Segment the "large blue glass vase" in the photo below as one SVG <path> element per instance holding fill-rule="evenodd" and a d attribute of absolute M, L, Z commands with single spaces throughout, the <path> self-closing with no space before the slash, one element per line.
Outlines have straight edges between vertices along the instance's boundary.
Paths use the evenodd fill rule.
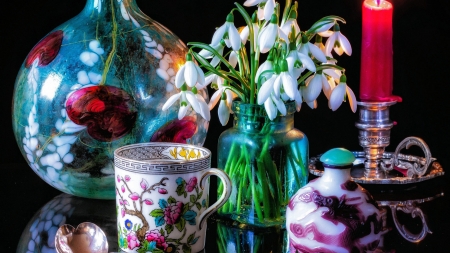
<path fill-rule="evenodd" d="M 180 65 L 184 63 L 187 49 L 183 42 L 165 27 L 149 18 L 139 10 L 134 0 L 87 0 L 87 4 L 80 14 L 56 28 L 43 38 L 30 52 L 24 62 L 17 76 L 13 98 L 13 128 L 19 148 L 32 169 L 46 182 L 59 190 L 73 195 L 91 198 L 110 199 L 115 198 L 113 155 L 115 149 L 126 144 L 154 141 L 167 141 L 203 145 L 209 124 L 190 110 L 182 120 L 177 118 L 178 107 L 174 106 L 168 111 L 162 112 L 161 107 L 170 96 L 178 92 L 174 84 L 175 75 Z M 209 97 L 204 89 L 199 92 L 207 101 Z"/>

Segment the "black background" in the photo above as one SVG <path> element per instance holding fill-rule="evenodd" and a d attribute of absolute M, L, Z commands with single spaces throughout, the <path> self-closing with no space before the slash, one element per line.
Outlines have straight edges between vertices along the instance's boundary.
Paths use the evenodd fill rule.
<path fill-rule="evenodd" d="M 394 94 L 402 97 L 404 101 L 391 107 L 391 119 L 398 123 L 391 131 L 391 144 L 386 150 L 393 151 L 398 143 L 406 137 L 415 136 L 423 138 L 429 146 L 434 157 L 438 159 L 445 170 L 450 166 L 449 151 L 448 117 L 450 108 L 448 101 L 450 80 L 449 76 L 450 70 L 449 66 L 450 2 L 446 0 L 390 0 L 394 5 Z M 1 31 L 0 39 L 1 47 L 0 64 L 1 90 L 0 94 L 1 132 L 0 158 L 1 196 L 5 198 L 1 202 L 1 224 L 9 224 L 1 228 L 6 235 L 0 237 L 9 250 L 13 252 L 21 232 L 19 228 L 24 227 L 32 215 L 22 209 L 35 210 L 52 198 L 45 194 L 57 195 L 59 192 L 42 182 L 35 186 L 26 184 L 38 176 L 25 166 L 15 168 L 12 164 L 25 163 L 14 138 L 11 121 L 11 102 L 16 75 L 31 48 L 51 30 L 79 13 L 85 5 L 85 0 L 47 0 L 43 1 L 27 0 L 3 1 L 0 9 Z M 233 1 L 229 0 L 165 0 L 135 0 L 142 11 L 171 30 L 185 42 L 196 41 L 209 43 L 215 28 L 222 25 L 228 12 L 234 7 Z M 352 113 L 346 102 L 334 113 L 328 108 L 326 98 L 321 94 L 318 109 L 313 110 L 304 105 L 302 109 L 295 117 L 295 126 L 308 136 L 310 143 L 310 155 L 316 155 L 334 147 L 344 147 L 351 150 L 360 150 L 357 136 L 358 132 L 354 125 L 358 115 Z M 361 10 L 362 0 L 300 0 L 298 24 L 302 30 L 308 29 L 316 20 L 327 15 L 337 15 L 343 17 L 348 23 L 340 26 L 342 33 L 347 36 L 353 48 L 353 55 L 338 57 L 338 64 L 346 69 L 348 84 L 358 97 L 359 92 L 361 25 Z M 217 139 L 222 131 L 228 128 L 221 126 L 216 115 L 216 110 L 213 110 L 209 131 L 205 144 L 213 153 L 213 165 L 215 165 Z M 236 25 L 245 25 L 236 13 Z M 441 218 L 448 225 L 449 218 L 443 214 Z M 10 171 L 21 168 L 24 174 Z M 20 192 L 20 183 L 27 191 Z M 443 248 L 434 252 L 447 252 Z M 443 203 L 448 207 L 448 199 Z M 445 181 L 450 182 L 446 174 Z"/>

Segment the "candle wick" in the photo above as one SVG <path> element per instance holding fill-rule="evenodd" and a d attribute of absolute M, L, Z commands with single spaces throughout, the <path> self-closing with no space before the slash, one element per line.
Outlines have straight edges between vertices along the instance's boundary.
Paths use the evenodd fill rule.
<path fill-rule="evenodd" d="M 376 0 L 378 8 L 380 6 L 381 2 L 381 0 Z"/>

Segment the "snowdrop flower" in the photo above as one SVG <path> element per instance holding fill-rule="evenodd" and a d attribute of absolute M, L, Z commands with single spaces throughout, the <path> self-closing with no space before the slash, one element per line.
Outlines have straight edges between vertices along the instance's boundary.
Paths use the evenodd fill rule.
<path fill-rule="evenodd" d="M 169 108 L 179 99 L 180 101 L 180 109 L 178 113 L 178 119 L 181 120 L 186 114 L 186 113 L 191 106 L 195 111 L 199 113 L 203 116 L 205 116 L 204 118 L 208 117 L 204 112 L 202 115 L 202 110 L 203 106 L 200 105 L 196 95 L 191 91 L 187 91 L 187 86 L 188 85 L 184 84 L 181 87 L 181 92 L 173 95 L 169 98 L 163 106 L 161 111 L 165 111 Z"/>
<path fill-rule="evenodd" d="M 277 116 L 277 111 L 281 111 L 279 112 L 283 115 L 286 115 L 287 110 L 285 105 L 283 101 L 272 94 L 264 103 L 264 106 L 267 113 L 269 119 L 272 120 Z"/>
<path fill-rule="evenodd" d="M 325 50 L 327 55 L 331 55 L 331 50 L 334 49 L 334 50 L 338 55 L 342 55 L 345 51 L 345 53 L 350 56 L 352 53 L 352 49 L 350 44 L 347 38 L 340 32 L 340 28 L 339 24 L 336 23 L 334 26 L 334 32 L 328 39 L 325 45 Z"/>
<path fill-rule="evenodd" d="M 234 51 L 238 51 L 240 49 L 241 45 L 241 41 L 239 33 L 237 29 L 234 24 L 234 16 L 232 13 L 228 14 L 226 18 L 226 22 L 220 27 L 216 30 L 213 36 L 211 44 L 213 45 L 217 45 L 222 39 L 229 40 L 231 46 Z"/>
<path fill-rule="evenodd" d="M 214 56 L 212 52 L 208 51 L 209 50 L 202 49 L 198 54 L 206 59 L 208 59 L 213 58 L 210 63 L 213 67 L 216 67 L 220 61 L 220 59 L 216 56 Z M 215 45 L 210 45 L 213 49 L 217 51 L 220 55 L 223 55 L 223 52 L 226 45 L 225 41 L 223 40 L 224 39 L 220 40 L 219 44 Z"/>
<path fill-rule="evenodd" d="M 302 102 L 301 88 L 299 88 L 296 93 L 294 100 L 296 105 L 296 109 L 298 113 L 301 110 Z"/>
<path fill-rule="evenodd" d="M 229 53 L 229 58 L 228 60 L 230 64 L 233 68 L 235 68 L 238 62 L 238 56 L 236 52 L 235 51 L 231 51 L 230 55 Z"/>
<path fill-rule="evenodd" d="M 186 83 L 189 87 L 193 87 L 198 83 L 203 86 L 205 82 L 205 79 L 204 74 L 200 67 L 195 64 L 192 60 L 192 56 L 188 53 L 186 56 L 186 62 L 178 71 L 175 78 L 175 84 L 177 88 L 181 88 L 184 83 Z"/>
<path fill-rule="evenodd" d="M 295 48 L 295 46 L 292 46 L 291 50 L 286 58 L 288 64 L 288 68 L 290 73 L 293 78 L 298 79 L 300 75 L 305 69 L 305 68 L 313 72 L 317 71 L 316 70 L 316 67 L 312 59 L 308 56 L 302 53 L 298 52 Z M 293 45 L 292 42 L 291 45 Z"/>
<path fill-rule="evenodd" d="M 274 45 L 278 37 L 279 38 L 280 38 L 287 42 L 289 41 L 287 35 L 278 27 L 277 22 L 277 18 L 276 14 L 273 14 L 268 25 L 262 29 L 259 35 L 258 41 L 259 47 L 259 49 L 261 53 L 265 53 L 269 51 Z"/>
<path fill-rule="evenodd" d="M 276 70 L 275 71 L 271 73 L 271 77 L 266 80 L 261 86 L 262 87 L 258 90 L 257 99 L 257 103 L 260 105 L 266 102 L 274 91 L 274 84 L 276 80 L 277 80 L 279 76 L 277 72 L 280 72 Z M 278 69 L 277 65 L 276 68 L 277 69 Z"/>
<path fill-rule="evenodd" d="M 231 109 L 227 104 L 227 96 L 226 92 L 223 92 L 221 96 L 221 97 L 218 109 L 218 115 L 220 123 L 224 126 L 228 123 L 231 112 L 232 113 Z"/>
<path fill-rule="evenodd" d="M 351 109 L 355 113 L 357 108 L 357 103 L 356 98 L 353 92 L 350 87 L 347 86 L 346 81 L 346 76 L 342 75 L 340 79 L 340 83 L 332 90 L 331 95 L 329 100 L 329 104 L 330 108 L 334 111 L 338 109 L 347 96 Z"/>
<path fill-rule="evenodd" d="M 292 31 L 293 31 L 295 36 L 296 35 L 301 31 L 299 26 L 297 22 L 297 11 L 296 9 L 290 11 L 289 16 L 286 21 L 282 22 L 281 26 L 280 27 L 283 32 L 287 35 L 289 36 Z"/>
<path fill-rule="evenodd" d="M 311 102 L 315 101 L 320 94 L 321 91 L 324 85 L 329 86 L 328 82 L 326 77 L 324 76 L 322 71 L 318 71 L 314 76 L 310 76 L 306 81 L 306 86 L 304 89 L 302 94 L 305 102 Z"/>
<path fill-rule="evenodd" d="M 257 41 L 256 38 L 258 38 L 259 32 L 259 28 L 258 23 L 256 19 L 257 18 L 255 12 L 252 16 L 252 24 L 254 40 L 254 47 L 255 49 L 257 45 Z M 241 41 L 243 45 L 245 45 L 247 41 L 250 34 L 250 30 L 248 26 L 246 26 L 241 30 L 240 35 Z"/>
<path fill-rule="evenodd" d="M 198 104 L 198 111 L 194 109 L 196 109 L 197 108 L 193 106 L 194 110 L 202 116 L 205 120 L 210 121 L 210 110 L 208 105 L 204 99 L 199 93 L 198 95 L 198 91 L 196 87 L 193 87 L 192 89 L 192 93 L 193 93 Z"/>
<path fill-rule="evenodd" d="M 327 59 L 325 55 L 320 49 L 320 48 L 308 41 L 308 39 L 306 35 L 302 35 L 302 40 L 299 46 L 299 52 L 305 55 L 312 55 L 319 61 L 323 63 L 327 62 Z"/>
<path fill-rule="evenodd" d="M 271 20 L 270 19 L 271 17 L 274 12 L 275 6 L 276 5 L 275 0 L 247 0 L 243 5 L 248 7 L 258 5 L 258 15 L 259 19 Z"/>
<path fill-rule="evenodd" d="M 237 97 L 237 94 L 236 94 L 231 90 L 227 88 L 228 84 L 227 83 L 224 79 L 213 74 L 209 76 L 216 76 L 216 80 L 215 84 L 217 85 L 217 91 L 211 96 L 210 101 L 208 105 L 210 110 L 216 106 L 216 105 L 223 96 L 222 94 L 225 93 L 226 95 L 226 105 L 231 111 L 231 107 L 233 99 Z"/>
<path fill-rule="evenodd" d="M 325 45 L 323 43 L 322 39 L 322 35 L 321 37 L 318 33 L 315 37 L 315 41 L 314 45 L 316 45 L 326 56 Z"/>
<path fill-rule="evenodd" d="M 258 83 L 260 78 L 261 74 L 263 74 L 263 79 L 262 77 L 261 81 L 264 82 L 268 79 L 271 74 L 271 73 L 269 72 L 274 70 L 273 57 L 272 53 L 269 53 L 269 54 L 266 61 L 260 65 L 256 73 L 255 78 L 255 82 Z M 265 71 L 269 71 L 265 73 L 264 73 Z"/>
<path fill-rule="evenodd" d="M 288 64 L 286 60 L 281 60 L 281 64 L 280 68 L 281 72 L 277 78 L 274 82 L 274 93 L 276 97 L 280 97 L 282 91 L 281 87 L 282 85 L 283 90 L 286 94 L 291 100 L 294 100 L 296 96 L 297 84 L 296 79 L 295 79 L 289 74 L 288 69 Z"/>

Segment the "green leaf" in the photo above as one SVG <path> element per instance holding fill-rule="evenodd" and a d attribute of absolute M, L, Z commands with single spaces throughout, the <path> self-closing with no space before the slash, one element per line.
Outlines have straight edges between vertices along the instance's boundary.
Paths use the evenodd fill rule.
<path fill-rule="evenodd" d="M 146 253 L 147 251 L 147 250 L 149 243 L 147 240 L 143 240 L 142 243 L 137 251 L 139 253 Z"/>
<path fill-rule="evenodd" d="M 168 199 L 168 203 L 171 204 L 175 204 L 176 202 L 175 197 L 174 199 L 171 195 Z"/>
<path fill-rule="evenodd" d="M 198 202 L 195 203 L 195 204 L 198 210 L 199 210 L 199 212 L 202 207 L 200 203 Z"/>
<path fill-rule="evenodd" d="M 195 232 L 191 234 L 190 234 L 187 239 L 187 243 L 190 244 L 195 237 Z"/>
<path fill-rule="evenodd" d="M 176 192 L 178 196 L 180 196 L 185 193 L 185 183 L 183 180 L 183 183 L 177 186 Z"/>
<path fill-rule="evenodd" d="M 158 248 L 154 248 L 156 249 L 152 250 L 152 253 L 164 253 L 164 251 Z"/>
<path fill-rule="evenodd" d="M 183 209 L 181 213 L 181 215 L 184 215 L 189 209 L 189 203 L 183 205 Z"/>
<path fill-rule="evenodd" d="M 180 220 L 175 224 L 175 228 L 176 227 L 179 232 L 180 230 L 180 232 L 184 230 L 186 222 L 184 218 L 180 218 Z"/>
<path fill-rule="evenodd" d="M 160 234 L 165 237 L 165 232 L 163 228 L 160 229 Z"/>
<path fill-rule="evenodd" d="M 164 211 L 161 209 L 153 209 L 155 210 L 151 211 L 150 216 L 155 217 L 160 217 L 164 216 Z"/>
<path fill-rule="evenodd" d="M 173 225 L 166 224 L 165 229 L 167 232 L 167 234 L 170 234 L 173 230 L 173 228 L 174 230 Z"/>
<path fill-rule="evenodd" d="M 198 194 L 197 199 L 200 199 L 202 197 L 203 193 L 203 191 L 200 191 Z"/>
<path fill-rule="evenodd" d="M 182 248 L 183 252 L 184 253 L 191 253 L 191 246 L 186 244 L 183 244 Z"/>
<path fill-rule="evenodd" d="M 184 198 L 188 197 L 187 196 L 187 192 L 184 192 Z"/>
<path fill-rule="evenodd" d="M 195 195 L 193 194 L 194 195 L 190 195 L 190 201 L 191 203 L 195 203 L 197 199 Z"/>

